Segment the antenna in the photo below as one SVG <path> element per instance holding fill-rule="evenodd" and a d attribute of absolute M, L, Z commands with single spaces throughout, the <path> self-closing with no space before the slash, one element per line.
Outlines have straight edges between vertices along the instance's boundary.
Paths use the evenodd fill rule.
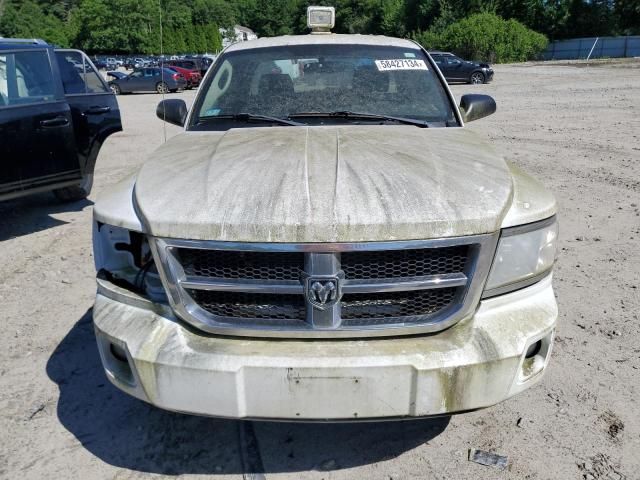
<path fill-rule="evenodd" d="M 163 41 L 163 35 L 162 12 L 162 7 L 161 0 L 158 0 L 159 12 L 160 43 L 160 58 L 161 80 L 163 84 L 162 92 L 163 108 L 163 143 L 166 143 L 167 139 L 166 124 L 166 107 L 164 102 L 165 98 L 165 88 L 166 84 L 164 80 L 164 64 Z"/>

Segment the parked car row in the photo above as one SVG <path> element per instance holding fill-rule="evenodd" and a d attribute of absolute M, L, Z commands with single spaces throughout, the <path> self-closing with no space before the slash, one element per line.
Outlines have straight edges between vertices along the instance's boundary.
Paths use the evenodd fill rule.
<path fill-rule="evenodd" d="M 95 56 L 93 61 L 97 68 L 108 70 L 114 70 L 118 68 L 125 68 L 127 69 L 140 68 L 148 66 L 157 66 L 161 59 L 153 57 L 133 57 Z"/>
<path fill-rule="evenodd" d="M 191 70 L 197 70 L 202 77 L 214 60 L 213 56 L 194 56 L 181 57 L 175 56 L 168 57 L 166 56 L 142 56 L 126 57 L 104 56 L 95 56 L 92 61 L 98 69 L 107 70 L 115 70 L 119 68 L 124 68 L 128 70 L 149 67 L 155 67 L 174 66 Z"/>
<path fill-rule="evenodd" d="M 117 95 L 124 93 L 128 93 L 148 91 L 155 91 L 162 94 L 166 93 L 173 92 L 187 88 L 188 84 L 187 80 L 183 74 L 170 68 L 150 67 L 144 68 L 136 68 L 131 74 L 125 74 L 121 72 L 113 71 L 108 72 L 109 82 L 109 86 L 112 92 Z"/>

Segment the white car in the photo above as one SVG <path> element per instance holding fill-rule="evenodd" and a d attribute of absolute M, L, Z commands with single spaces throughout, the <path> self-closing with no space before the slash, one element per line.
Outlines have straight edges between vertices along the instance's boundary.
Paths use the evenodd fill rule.
<path fill-rule="evenodd" d="M 520 392 L 541 380 L 549 359 L 558 314 L 551 282 L 557 236 L 556 203 L 552 193 L 496 152 L 486 139 L 466 128 L 464 124 L 495 112 L 494 99 L 481 95 L 463 96 L 459 107 L 437 67 L 424 49 L 413 41 L 379 36 L 326 35 L 329 24 L 315 25 L 312 10 L 310 24 L 323 31 L 309 35 L 268 38 L 234 44 L 220 55 L 200 88 L 190 112 L 182 100 L 166 100 L 158 106 L 158 116 L 185 129 L 158 149 L 136 175 L 99 197 L 94 208 L 94 244 L 98 288 L 93 314 L 98 345 L 107 377 L 123 391 L 164 409 L 218 417 L 299 420 L 389 419 L 447 414 L 488 407 Z"/>

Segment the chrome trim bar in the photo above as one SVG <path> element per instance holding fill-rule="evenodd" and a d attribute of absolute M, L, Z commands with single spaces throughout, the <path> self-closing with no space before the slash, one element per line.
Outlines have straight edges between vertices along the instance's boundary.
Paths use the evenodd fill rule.
<path fill-rule="evenodd" d="M 172 308 L 178 317 L 201 330 L 214 334 L 257 337 L 324 338 L 376 337 L 436 332 L 447 328 L 473 314 L 479 303 L 497 245 L 499 233 L 438 239 L 389 242 L 333 243 L 245 243 L 172 239 L 149 237 L 156 264 Z M 324 311 L 314 308 L 307 301 L 307 315 L 305 319 L 294 320 L 242 319 L 216 316 L 203 309 L 188 293 L 189 289 L 215 291 L 286 294 L 290 295 L 303 294 L 303 282 L 220 279 L 186 275 L 177 255 L 177 248 L 263 252 L 305 252 L 305 274 L 315 276 L 337 275 L 340 271 L 341 252 L 440 248 L 468 244 L 470 260 L 465 272 L 421 277 L 363 280 L 343 280 L 342 294 L 397 292 L 438 288 L 458 288 L 455 303 L 433 315 L 376 319 L 367 325 L 349 325 L 342 322 L 340 302 Z"/>
<path fill-rule="evenodd" d="M 344 293 L 375 293 L 418 290 L 464 286 L 468 281 L 467 276 L 461 273 L 436 275 L 398 279 L 383 279 L 379 281 L 345 281 L 342 289 Z M 302 294 L 304 289 L 300 282 L 292 281 L 279 281 L 281 282 L 254 280 L 228 280 L 217 278 L 186 276 L 184 280 L 178 279 L 179 285 L 186 289 L 196 290 L 286 294 Z"/>
<path fill-rule="evenodd" d="M 404 278 L 400 280 L 386 279 L 379 281 L 346 281 L 343 287 L 343 293 L 360 293 L 408 291 L 430 289 L 456 287 L 464 286 L 468 281 L 467 275 L 461 273 L 452 273 L 454 274 L 435 275 L 419 277 Z"/>
<path fill-rule="evenodd" d="M 303 294 L 303 286 L 298 282 L 248 281 L 250 280 L 235 281 L 220 279 L 212 279 L 201 277 L 194 277 L 188 276 L 183 280 L 178 279 L 178 283 L 182 288 L 196 290 L 239 292 L 263 293 L 286 294 Z"/>
<path fill-rule="evenodd" d="M 477 243 L 489 237 L 498 236 L 495 234 L 469 236 L 440 238 L 437 239 L 397 241 L 344 243 L 269 243 L 193 240 L 179 239 L 163 239 L 155 237 L 155 241 L 162 241 L 169 247 L 211 250 L 223 250 L 265 252 L 292 252 L 315 253 L 335 253 L 359 251 L 399 250 L 433 248 L 464 245 Z"/>

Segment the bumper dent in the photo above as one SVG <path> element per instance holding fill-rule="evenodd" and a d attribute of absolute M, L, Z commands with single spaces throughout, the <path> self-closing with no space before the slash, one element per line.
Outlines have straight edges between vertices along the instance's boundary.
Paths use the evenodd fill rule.
<path fill-rule="evenodd" d="M 170 312 L 100 279 L 94 311 L 94 323 L 100 353 L 108 378 L 125 392 L 165 409 L 204 415 L 238 418 L 321 420 L 344 420 L 360 418 L 396 418 L 445 414 L 490 406 L 526 389 L 541 379 L 548 363 L 557 314 L 550 276 L 534 285 L 513 293 L 482 301 L 475 314 L 438 335 L 359 340 L 278 340 L 208 336 L 185 327 Z M 525 359 L 527 349 L 542 339 L 536 354 Z M 114 356 L 114 352 L 126 352 L 126 363 L 121 355 Z"/>

